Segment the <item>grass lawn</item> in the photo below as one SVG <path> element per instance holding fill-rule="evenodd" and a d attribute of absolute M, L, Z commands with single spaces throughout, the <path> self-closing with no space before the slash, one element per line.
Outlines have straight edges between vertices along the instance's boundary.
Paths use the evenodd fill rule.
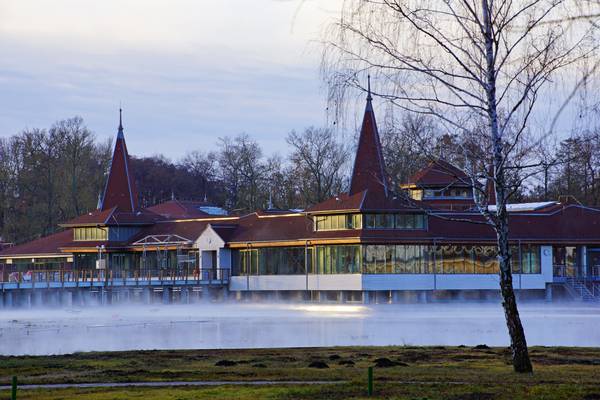
<path fill-rule="evenodd" d="M 533 375 L 513 374 L 508 349 L 502 348 L 429 347 L 336 347 L 330 348 L 231 350 L 135 351 L 130 352 L 82 353 L 60 356 L 30 357 L 0 357 L 0 384 L 9 384 L 11 376 L 17 375 L 20 383 L 128 382 L 149 381 L 247 381 L 262 380 L 285 381 L 345 381 L 337 384 L 311 385 L 239 386 L 197 387 L 46 389 L 19 391 L 19 399 L 219 399 L 334 399 L 367 398 L 366 388 L 367 368 L 375 365 L 375 398 L 440 399 L 600 399 L 600 349 L 535 347 L 530 349 L 535 371 Z M 326 368 L 310 367 L 311 363 L 326 364 Z M 0 398 L 8 397 L 9 391 L 2 391 Z"/>

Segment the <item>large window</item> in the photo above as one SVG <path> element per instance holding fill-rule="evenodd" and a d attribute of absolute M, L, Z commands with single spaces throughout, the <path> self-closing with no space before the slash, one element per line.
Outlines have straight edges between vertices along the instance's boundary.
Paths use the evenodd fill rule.
<path fill-rule="evenodd" d="M 315 231 L 335 230 L 356 229 L 362 229 L 362 214 L 339 214 L 337 215 L 321 215 L 315 216 Z"/>
<path fill-rule="evenodd" d="M 74 241 L 100 241 L 107 240 L 108 236 L 108 228 L 92 227 L 79 227 L 74 229 Z"/>
<path fill-rule="evenodd" d="M 298 247 L 275 247 L 271 248 L 263 248 L 242 250 L 233 258 L 240 265 L 234 267 L 234 272 L 239 270 L 239 275 L 294 275 L 306 273 L 305 253 L 308 253 L 308 267 L 310 272 L 312 265 L 312 248 Z"/>
<path fill-rule="evenodd" d="M 305 274 L 307 265 L 309 274 L 351 274 L 356 273 L 375 274 L 496 274 L 500 271 L 495 246 L 485 246 L 454 244 L 437 246 L 412 244 L 399 245 L 321 245 L 307 248 L 303 247 L 261 248 L 238 251 L 234 256 L 235 263 L 234 274 L 245 275 L 284 275 Z M 517 245 L 511 248 L 513 273 L 536 274 L 541 273 L 540 247 L 533 245 L 522 245 L 520 249 Z M 308 257 L 305 263 L 305 251 Z"/>
<path fill-rule="evenodd" d="M 345 274 L 360 273 L 360 246 L 356 245 L 351 245 L 345 246 L 316 246 L 316 263 L 317 269 L 316 273 L 321 274 Z"/>

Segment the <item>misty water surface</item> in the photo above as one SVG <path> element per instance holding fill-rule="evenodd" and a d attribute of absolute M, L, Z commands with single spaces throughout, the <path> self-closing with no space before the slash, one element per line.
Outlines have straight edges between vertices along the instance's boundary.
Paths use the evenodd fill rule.
<path fill-rule="evenodd" d="M 384 305 L 249 304 L 204 304 L 159 306 L 155 305 L 139 305 L 123 307 L 94 307 L 78 309 L 8 310 L 0 311 L 0 355 L 32 355 L 61 354 L 82 351 L 102 351 L 148 349 L 192 349 L 372 345 L 466 345 L 487 344 L 493 346 L 504 346 L 509 344 L 502 310 L 500 304 L 452 304 Z M 575 304 L 554 305 L 538 304 L 525 304 L 520 306 L 529 345 L 593 346 L 600 347 L 600 307 Z"/>

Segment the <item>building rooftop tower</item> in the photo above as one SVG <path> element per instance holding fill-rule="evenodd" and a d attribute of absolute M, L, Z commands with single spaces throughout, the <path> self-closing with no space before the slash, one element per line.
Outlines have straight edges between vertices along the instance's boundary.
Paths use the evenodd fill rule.
<path fill-rule="evenodd" d="M 128 154 L 123 131 L 122 118 L 122 111 L 120 108 L 119 113 L 119 126 L 112 160 L 110 170 L 100 208 L 103 211 L 116 207 L 122 212 L 136 212 L 139 208 L 137 196 L 137 192 Z"/>
<path fill-rule="evenodd" d="M 351 181 L 349 194 L 352 195 L 367 190 L 371 192 L 377 192 L 388 196 L 388 185 L 381 145 L 378 133 L 375 116 L 372 104 L 372 100 L 369 76 L 368 83 L 368 92 L 365 110 L 355 160 Z"/>

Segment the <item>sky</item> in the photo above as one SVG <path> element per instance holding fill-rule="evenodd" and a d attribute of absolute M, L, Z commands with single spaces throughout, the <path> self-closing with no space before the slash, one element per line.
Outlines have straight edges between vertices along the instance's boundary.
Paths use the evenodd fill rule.
<path fill-rule="evenodd" d="M 125 133 L 130 153 L 139 156 L 162 154 L 176 160 L 192 150 L 214 150 L 219 137 L 236 135 L 245 132 L 257 140 L 268 154 L 287 151 L 285 137 L 291 129 L 301 130 L 308 126 L 324 126 L 326 122 L 326 94 L 319 76 L 320 48 L 318 41 L 327 25 L 338 15 L 343 0 L 101 0 L 0 0 L 0 136 L 8 137 L 26 128 L 49 128 L 54 121 L 80 115 L 100 140 L 116 135 L 119 105 L 122 104 Z"/>

